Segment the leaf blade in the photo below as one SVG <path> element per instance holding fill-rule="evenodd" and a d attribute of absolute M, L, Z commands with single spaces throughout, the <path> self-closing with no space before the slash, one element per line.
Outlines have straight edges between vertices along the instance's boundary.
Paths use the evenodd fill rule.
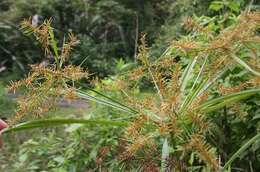
<path fill-rule="evenodd" d="M 121 121 L 103 120 L 95 120 L 77 119 L 72 119 L 64 118 L 66 119 L 60 118 L 56 118 L 58 119 L 43 119 L 37 120 L 21 123 L 9 128 L 2 130 L 2 133 L 7 133 L 17 131 L 27 130 L 30 129 L 47 127 L 51 127 L 68 124 L 81 124 L 96 125 L 115 126 L 125 126 L 129 123 Z"/>

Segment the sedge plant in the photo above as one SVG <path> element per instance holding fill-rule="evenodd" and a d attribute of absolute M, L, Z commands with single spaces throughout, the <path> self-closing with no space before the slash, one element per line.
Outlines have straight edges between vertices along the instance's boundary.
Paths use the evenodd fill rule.
<path fill-rule="evenodd" d="M 195 171 L 193 165 L 207 171 L 226 171 L 231 163 L 237 157 L 260 136 L 255 137 L 245 145 L 225 164 L 218 155 L 218 150 L 211 145 L 207 138 L 213 135 L 214 125 L 210 114 L 218 109 L 231 107 L 241 100 L 246 99 L 260 92 L 259 48 L 260 38 L 257 31 L 260 27 L 260 12 L 247 12 L 240 15 L 235 24 L 217 33 L 212 31 L 207 23 L 199 23 L 192 18 L 188 18 L 185 23 L 185 29 L 189 31 L 189 35 L 173 42 L 160 57 L 155 58 L 150 55 L 145 39 L 144 34 L 140 41 L 138 63 L 134 69 L 117 77 L 111 88 L 105 88 L 121 93 L 121 97 L 117 99 L 109 97 L 105 93 L 87 87 L 83 90 L 74 86 L 74 82 L 90 75 L 78 66 L 66 66 L 66 61 L 69 56 L 73 46 L 79 41 L 70 33 L 69 41 L 63 44 L 62 48 L 58 48 L 50 20 L 45 21 L 42 25 L 35 27 L 26 19 L 21 25 L 26 34 L 34 34 L 42 46 L 46 54 L 54 57 L 54 63 L 46 66 L 32 65 L 32 72 L 25 79 L 11 83 L 10 90 L 14 91 L 19 87 L 25 87 L 27 91 L 23 97 L 18 100 L 18 110 L 11 123 L 10 127 L 3 132 L 17 131 L 40 127 L 76 123 L 106 125 L 125 126 L 123 138 L 126 142 L 123 153 L 118 156 L 119 161 L 137 164 L 136 167 L 146 171 Z M 54 107 L 58 97 L 77 98 L 93 101 L 99 104 L 111 107 L 124 113 L 129 117 L 127 121 L 64 119 L 43 119 L 18 123 L 27 116 L 40 117 L 52 107 Z M 228 72 L 240 67 L 247 72 L 248 79 L 232 87 L 226 87 L 219 82 Z M 139 96 L 137 90 L 144 81 L 153 87 L 145 96 Z M 217 94 L 212 91 L 217 89 Z"/>

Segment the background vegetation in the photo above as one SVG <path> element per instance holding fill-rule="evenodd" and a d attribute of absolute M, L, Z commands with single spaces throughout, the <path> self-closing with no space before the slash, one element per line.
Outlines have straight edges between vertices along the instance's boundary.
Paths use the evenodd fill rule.
<path fill-rule="evenodd" d="M 24 35 L 19 24 L 25 18 L 32 16 L 36 19 L 38 24 L 42 23 L 45 19 L 51 18 L 54 30 L 59 46 L 63 44 L 68 32 L 73 32 L 79 39 L 81 43 L 75 47 L 67 64 L 79 65 L 88 70 L 92 78 L 99 77 L 101 82 L 93 87 L 96 91 L 103 91 L 110 97 L 125 101 L 121 92 L 113 88 L 117 78 L 138 63 L 138 46 L 142 43 L 138 40 L 146 33 L 146 43 L 149 48 L 149 55 L 151 60 L 155 60 L 171 45 L 173 40 L 180 39 L 189 39 L 193 35 L 188 36 L 191 32 L 184 27 L 183 23 L 191 16 L 197 23 L 207 25 L 210 30 L 217 34 L 224 29 L 237 22 L 237 17 L 246 10 L 259 11 L 259 2 L 246 0 L 158 0 L 101 0 L 97 1 L 89 0 L 2 0 L 0 4 L 0 109 L 0 117 L 9 119 L 15 111 L 15 95 L 6 94 L 5 88 L 10 81 L 22 78 L 27 75 L 30 69 L 28 64 L 41 63 L 53 63 L 54 58 L 50 56 L 46 57 L 39 44 L 33 37 Z M 119 158 L 127 141 L 122 136 L 125 132 L 124 127 L 111 125 L 107 126 L 95 125 L 72 124 L 61 127 L 29 130 L 24 132 L 5 134 L 5 147 L 1 150 L 0 159 L 0 171 L 46 171 L 60 172 L 97 171 L 127 171 L 136 170 L 145 171 L 144 167 L 134 161 L 130 163 L 126 163 Z M 211 113 L 211 119 L 214 124 L 214 139 L 207 135 L 207 141 L 213 146 L 213 150 L 221 156 L 223 162 L 227 162 L 232 155 L 247 141 L 259 133 L 260 115 L 258 94 L 245 100 L 233 108 L 223 107 L 217 111 Z M 46 114 L 45 118 L 60 117 L 86 119 L 122 119 L 126 122 L 131 121 L 125 113 L 112 108 L 89 102 L 85 104 L 80 101 L 74 106 L 70 104 L 60 105 Z M 233 164 L 229 171 L 260 171 L 260 156 L 259 149 L 260 143 L 258 138 Z M 229 71 L 218 82 L 226 87 L 235 88 L 241 82 L 246 81 L 249 77 L 243 68 L 239 67 Z M 180 162 L 188 162 L 184 168 L 174 169 L 179 163 L 178 159 L 171 158 L 175 167 L 169 170 L 190 171 L 211 171 L 209 167 L 204 165 L 195 154 L 191 153 Z M 153 84 L 147 79 L 143 79 L 133 91 L 140 99 L 154 92 Z M 158 138 L 158 149 L 160 153 L 165 140 Z M 192 56 L 194 54 L 176 53 L 178 58 Z M 256 69 L 259 69 L 259 50 L 256 58 Z M 220 94 L 215 87 L 210 94 L 214 96 Z M 188 60 L 181 58 L 180 64 L 187 66 Z M 84 80 L 80 83 L 90 86 L 90 82 Z M 170 146 L 169 152 L 174 153 L 176 148 Z M 198 37 L 198 41 L 204 42 L 204 38 Z M 259 45 L 254 48 L 259 49 Z M 155 166 L 153 170 L 158 170 Z M 240 56 L 243 57 L 243 51 Z"/>

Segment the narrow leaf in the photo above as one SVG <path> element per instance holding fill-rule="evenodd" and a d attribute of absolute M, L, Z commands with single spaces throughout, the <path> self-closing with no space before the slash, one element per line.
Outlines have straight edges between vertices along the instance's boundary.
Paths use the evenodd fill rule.
<path fill-rule="evenodd" d="M 162 149 L 162 156 L 161 167 L 161 171 L 164 172 L 166 171 L 166 166 L 167 160 L 169 157 L 169 148 L 167 138 L 165 138 L 164 141 Z"/>
<path fill-rule="evenodd" d="M 248 90 L 242 91 L 235 93 L 234 93 L 209 100 L 197 107 L 196 110 L 198 110 L 202 112 L 210 112 L 216 110 L 225 106 L 229 104 L 231 104 L 247 98 L 255 94 L 260 93 L 260 89 L 252 89 Z"/>
<path fill-rule="evenodd" d="M 127 122 L 118 121 L 106 120 L 94 120 L 76 119 L 69 119 L 65 118 L 67 119 L 47 119 L 35 120 L 18 124 L 9 128 L 2 130 L 2 133 L 10 133 L 8 132 L 27 130 L 36 128 L 51 127 L 67 124 L 78 124 L 95 125 L 114 126 L 126 126 L 127 124 Z"/>
<path fill-rule="evenodd" d="M 137 112 L 132 109 L 112 101 L 107 100 L 97 97 L 93 96 L 81 91 L 78 91 L 77 94 L 80 98 L 96 102 L 97 103 L 111 107 L 125 112 L 131 113 L 132 114 Z"/>
<path fill-rule="evenodd" d="M 241 148 L 236 151 L 226 163 L 223 168 L 222 171 L 224 171 L 230 166 L 232 162 L 242 154 L 254 143 L 258 140 L 260 139 L 260 133 L 257 134 L 257 135 L 252 138 L 244 144 L 241 147 Z"/>
<path fill-rule="evenodd" d="M 55 60 L 58 60 L 59 55 L 58 52 L 57 42 L 56 42 L 54 34 L 53 29 L 50 25 L 48 29 L 49 29 L 49 32 L 51 40 L 51 46 L 54 52 L 55 56 Z"/>
<path fill-rule="evenodd" d="M 183 92 L 185 89 L 187 85 L 189 78 L 190 80 L 191 74 L 197 61 L 198 56 L 197 56 L 194 58 L 193 59 L 186 68 L 181 78 L 181 91 Z"/>
<path fill-rule="evenodd" d="M 108 100 L 113 102 L 114 103 L 124 107 L 136 113 L 137 113 L 137 111 L 128 106 L 125 105 L 121 103 L 115 99 L 108 96 L 100 92 L 90 88 L 86 85 L 81 83 L 78 83 L 79 85 L 96 94 Z M 85 92 L 80 91 L 83 93 Z"/>
<path fill-rule="evenodd" d="M 253 69 L 247 64 L 242 60 L 234 54 L 232 54 L 231 57 L 238 63 L 246 69 L 254 74 L 258 76 L 260 76 L 260 72 L 257 71 Z"/>

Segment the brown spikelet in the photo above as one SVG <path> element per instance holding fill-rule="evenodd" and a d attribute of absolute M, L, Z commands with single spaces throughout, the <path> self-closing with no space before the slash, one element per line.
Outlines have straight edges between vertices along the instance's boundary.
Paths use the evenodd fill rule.
<path fill-rule="evenodd" d="M 68 100 L 74 100 L 78 98 L 76 91 L 74 88 L 67 88 L 69 89 L 65 89 L 64 92 L 64 98 Z"/>
<path fill-rule="evenodd" d="M 21 22 L 21 30 L 23 30 L 25 34 L 34 34 L 37 40 L 41 43 L 42 47 L 44 50 L 46 55 L 50 53 L 50 29 L 52 29 L 51 26 L 51 19 L 47 20 L 44 21 L 44 23 L 37 27 L 32 25 L 32 22 L 30 17 L 29 19 L 25 19 L 25 20 Z"/>
<path fill-rule="evenodd" d="M 203 25 L 201 25 L 191 17 L 186 17 L 183 23 L 184 29 L 188 31 L 200 32 L 202 33 L 209 34 L 209 32 L 207 28 L 202 26 Z"/>
<path fill-rule="evenodd" d="M 166 158 L 166 165 L 165 163 L 166 172 L 178 171 L 182 172 L 186 172 L 188 169 L 187 164 L 183 161 L 179 160 L 175 157 L 174 156 L 170 156 L 167 160 Z"/>
<path fill-rule="evenodd" d="M 32 85 L 35 79 L 38 75 L 37 73 L 31 73 L 33 74 L 28 74 L 28 76 L 24 79 L 17 81 L 13 82 L 15 81 L 11 81 L 7 89 L 8 89 L 8 92 L 12 92 L 15 93 L 15 91 L 19 88 L 23 86 L 28 87 L 26 88 L 32 87 Z"/>
<path fill-rule="evenodd" d="M 140 115 L 137 119 L 129 124 L 129 125 L 125 130 L 125 134 L 127 138 L 131 138 L 134 139 L 140 135 L 140 132 L 144 124 L 144 123 L 148 121 L 148 117 L 144 115 Z"/>
<path fill-rule="evenodd" d="M 166 78 L 165 78 L 163 73 L 156 71 L 154 71 L 153 74 L 154 81 L 157 87 L 160 91 L 160 93 L 162 96 L 163 97 L 164 97 L 166 92 L 167 84 Z"/>
<path fill-rule="evenodd" d="M 157 164 L 152 158 L 153 157 L 146 157 L 142 163 L 142 168 L 143 172 L 159 172 L 160 170 L 159 166 Z"/>
<path fill-rule="evenodd" d="M 66 58 L 68 58 L 74 46 L 75 46 L 81 42 L 77 39 L 77 37 L 72 33 L 69 34 L 69 39 L 67 43 L 64 43 L 62 48 L 61 57 L 65 62 Z"/>
<path fill-rule="evenodd" d="M 228 65 L 232 65 L 234 63 L 232 59 L 231 61 L 230 58 L 226 55 L 225 55 L 222 53 L 220 53 L 221 57 L 216 57 L 218 58 L 210 59 L 212 60 L 208 66 L 207 64 L 207 68 L 206 66 L 204 73 L 209 77 L 207 78 L 211 78 L 213 76 L 221 70 L 226 66 Z"/>
<path fill-rule="evenodd" d="M 170 133 L 170 127 L 167 123 L 161 122 L 158 124 L 159 129 L 158 127 L 158 133 L 159 131 L 160 135 L 168 135 L 166 134 Z"/>
<path fill-rule="evenodd" d="M 63 70 L 63 74 L 64 76 L 73 80 L 78 80 L 84 78 L 88 78 L 89 76 L 87 72 L 83 71 L 84 70 L 80 67 L 78 66 L 74 66 L 70 65 L 69 66 L 65 66 L 65 68 Z"/>
<path fill-rule="evenodd" d="M 259 20 L 259 12 L 254 12 L 256 13 L 252 13 L 242 14 L 239 18 L 239 22 L 235 25 L 223 31 L 211 42 L 209 44 L 207 49 L 209 50 L 216 49 L 222 49 L 222 51 L 232 51 L 233 47 L 234 44 L 235 46 L 235 42 L 238 43 L 249 42 L 254 40 L 256 35 L 256 30 L 258 27 L 259 23 L 258 18 Z M 250 39 L 253 38 L 253 40 Z"/>
<path fill-rule="evenodd" d="M 246 88 L 246 86 L 247 88 L 249 84 L 246 82 L 242 82 L 238 84 L 239 85 L 228 87 L 226 87 L 222 84 L 219 85 L 218 90 L 222 95 L 225 95 L 233 93 L 238 92 Z"/>
<path fill-rule="evenodd" d="M 145 69 L 143 68 L 145 67 L 138 67 L 134 69 L 130 72 L 129 72 L 128 76 L 131 81 L 137 81 L 141 78 L 143 77 Z"/>
<path fill-rule="evenodd" d="M 145 38 L 146 36 L 147 35 L 143 34 L 140 40 L 140 45 L 138 49 L 139 51 L 137 58 L 137 59 L 141 61 L 143 65 L 148 66 L 149 66 L 148 54 L 148 50 Z"/>
<path fill-rule="evenodd" d="M 247 82 L 248 84 L 249 85 L 253 87 L 260 87 L 260 77 L 259 76 L 255 76 L 257 77 L 254 77 Z"/>
<path fill-rule="evenodd" d="M 165 101 L 164 101 L 162 102 L 161 103 L 159 107 L 157 107 L 161 110 L 158 110 L 158 114 L 159 113 L 161 117 L 165 117 L 169 116 L 172 112 L 173 108 L 171 104 Z"/>
<path fill-rule="evenodd" d="M 92 80 L 88 81 L 90 82 L 90 85 L 94 86 L 98 86 L 98 85 L 100 82 L 100 78 L 96 76 L 90 79 Z"/>
<path fill-rule="evenodd" d="M 167 83 L 167 93 L 168 97 L 167 95 L 168 100 L 171 105 L 172 106 L 176 108 L 177 108 L 180 92 L 180 86 L 179 79 L 182 73 L 181 69 L 181 65 L 179 64 L 175 64 L 175 67 L 173 71 L 171 72 L 169 81 Z"/>
<path fill-rule="evenodd" d="M 247 64 L 251 67 L 257 71 L 260 71 L 260 61 L 257 57 L 257 59 L 253 58 L 251 58 L 247 60 Z"/>
<path fill-rule="evenodd" d="M 57 72 L 59 71 L 55 71 L 55 66 L 43 66 L 39 64 L 30 64 L 29 66 L 31 67 L 31 71 L 35 73 L 39 73 L 38 74 L 46 76 L 49 75 L 56 74 L 53 72 Z"/>
<path fill-rule="evenodd" d="M 248 113 L 245 109 L 245 108 L 244 104 L 243 104 L 239 102 L 235 103 L 233 103 L 230 107 L 230 109 L 231 113 L 232 113 L 241 120 L 244 121 L 245 121 L 248 114 Z"/>
<path fill-rule="evenodd" d="M 209 93 L 207 92 L 202 93 L 200 96 L 199 96 L 196 98 L 195 99 L 190 105 L 187 110 L 189 112 L 193 112 L 193 110 L 204 102 L 208 99 Z"/>
<path fill-rule="evenodd" d="M 260 22 L 260 12 L 255 11 L 253 12 L 244 13 L 241 17 L 240 20 L 245 20 L 246 19 L 247 20 L 251 20 L 255 22 Z M 245 19 L 243 19 L 244 17 Z"/>
<path fill-rule="evenodd" d="M 182 132 L 182 130 L 179 124 L 178 123 L 178 118 L 175 116 L 174 115 L 171 119 L 170 123 L 169 124 L 171 134 L 172 132 L 175 136 L 179 136 Z"/>
<path fill-rule="evenodd" d="M 162 69 L 167 69 L 175 65 L 177 65 L 177 64 L 171 56 L 169 57 L 165 56 L 167 57 L 164 57 L 160 59 L 159 59 L 152 64 L 150 64 L 154 67 L 156 67 Z"/>
<path fill-rule="evenodd" d="M 173 45 L 177 48 L 178 48 L 184 52 L 185 53 L 186 53 L 192 50 L 198 49 L 199 47 L 198 43 L 194 41 L 190 40 L 179 40 L 181 41 L 177 41 L 173 42 Z"/>
<path fill-rule="evenodd" d="M 21 86 L 22 86 L 22 82 L 18 81 L 14 82 L 15 81 L 11 81 L 7 89 L 9 93 L 10 92 L 11 92 L 15 93 L 17 89 Z"/>
<path fill-rule="evenodd" d="M 201 136 L 202 135 L 193 134 L 191 137 L 189 145 L 194 149 L 196 150 L 202 160 L 215 170 L 217 171 L 219 169 L 219 165 L 217 159 L 212 151 L 212 149 L 210 145 L 205 142 Z"/>
<path fill-rule="evenodd" d="M 98 149 L 98 156 L 96 158 L 96 163 L 99 165 L 101 165 L 105 157 L 108 153 L 110 149 L 110 147 L 108 146 L 104 146 Z"/>
<path fill-rule="evenodd" d="M 40 91 L 39 88 L 35 89 L 28 93 L 28 94 L 18 98 L 17 102 L 18 108 L 16 109 L 18 109 L 14 118 L 11 123 L 13 124 L 24 117 L 29 114 L 32 115 L 34 116 L 32 117 L 40 117 L 45 113 L 49 111 L 55 104 L 56 102 L 56 98 L 48 97 L 47 96 L 47 95 L 42 93 L 46 91 L 46 90 L 43 86 Z"/>
<path fill-rule="evenodd" d="M 183 23 L 184 27 L 184 29 L 188 31 L 192 31 L 196 26 L 197 24 L 195 20 L 191 17 L 187 17 L 187 19 L 186 17 Z"/>
<path fill-rule="evenodd" d="M 135 97 L 126 97 L 126 101 L 128 105 L 135 108 L 136 109 L 140 110 L 145 108 L 153 110 L 158 110 L 157 106 L 156 108 L 156 104 L 155 102 L 157 101 L 155 97 L 153 96 L 145 96 L 144 98 L 140 100 Z"/>
<path fill-rule="evenodd" d="M 197 113 L 190 111 L 187 116 L 190 122 L 196 129 L 197 133 L 202 134 L 206 134 L 204 133 L 210 132 L 210 131 L 212 128 L 212 123 L 202 114 Z"/>
<path fill-rule="evenodd" d="M 117 77 L 119 78 L 115 81 L 115 83 L 114 87 L 117 87 L 112 90 L 114 90 L 118 89 L 123 91 L 127 91 L 129 87 L 128 83 L 126 82 L 125 78 L 121 77 Z"/>
<path fill-rule="evenodd" d="M 134 143 L 129 144 L 126 149 L 126 152 L 128 152 L 130 156 L 131 154 L 132 156 L 136 154 L 137 152 L 141 150 L 147 146 L 151 146 L 152 145 L 152 141 L 151 137 L 143 135 L 139 135 L 133 142 Z"/>

